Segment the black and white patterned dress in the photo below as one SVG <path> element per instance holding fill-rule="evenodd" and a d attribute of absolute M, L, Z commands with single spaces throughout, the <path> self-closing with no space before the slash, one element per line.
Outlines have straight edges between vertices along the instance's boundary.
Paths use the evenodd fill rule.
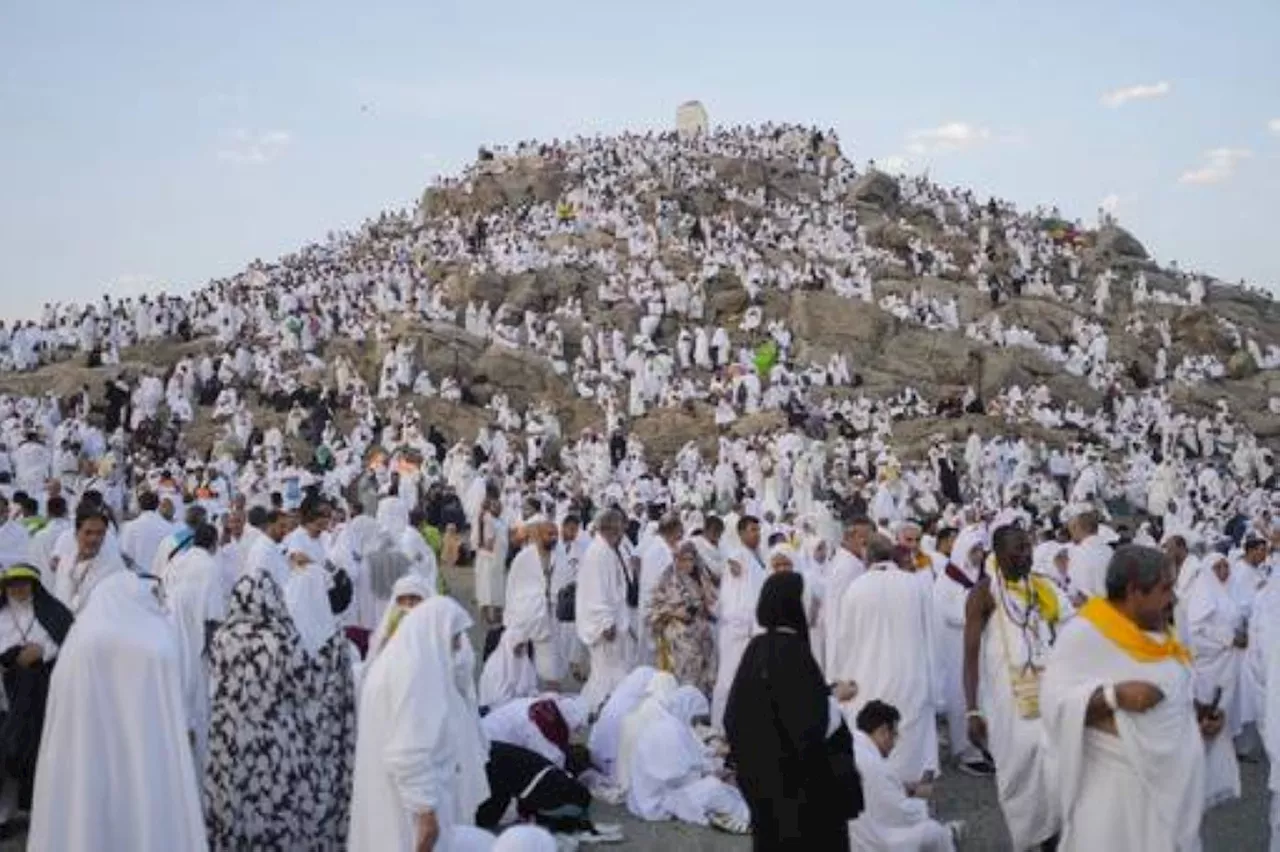
<path fill-rule="evenodd" d="M 313 666 L 302 649 L 279 588 L 269 576 L 243 576 L 234 586 L 226 619 L 213 636 L 211 651 L 211 718 L 208 761 L 204 780 L 209 846 L 212 851 L 311 849 L 318 802 L 324 798 L 319 786 L 306 719 Z"/>
<path fill-rule="evenodd" d="M 314 781 L 313 794 L 301 804 L 304 836 L 302 847 L 320 852 L 345 850 L 350 817 L 356 735 L 356 710 L 353 669 L 349 644 L 344 634 L 338 630 L 312 655 L 306 655 L 309 669 L 306 682 L 308 697 L 304 726 L 307 748 L 304 758 L 310 766 L 309 775 Z"/>

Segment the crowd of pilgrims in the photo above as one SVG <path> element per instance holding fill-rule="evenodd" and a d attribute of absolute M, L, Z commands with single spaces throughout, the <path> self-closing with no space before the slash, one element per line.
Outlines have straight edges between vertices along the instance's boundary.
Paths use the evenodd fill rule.
<path fill-rule="evenodd" d="M 1171 383 L 1212 381 L 1223 366 L 1210 355 L 1169 365 L 1168 322 L 1156 324 L 1163 341 L 1153 382 L 1122 392 L 1104 325 L 1113 274 L 1079 280 L 1080 258 L 998 202 L 980 204 L 971 195 L 905 179 L 908 203 L 934 210 L 942 236 L 972 235 L 982 248 L 961 276 L 998 304 L 1025 294 L 1085 303 L 1072 343 L 1050 347 L 1028 330 L 978 316 L 962 326 L 956 305 L 919 293 L 875 298 L 873 275 L 896 264 L 919 276 L 957 272 L 952 255 L 917 232 L 904 253 L 869 246 L 852 210 L 833 203 L 858 176 L 832 149 L 834 134 L 772 126 L 687 139 L 649 134 L 498 151 L 446 189 L 465 189 L 482 170 L 532 157 L 555 162 L 576 181 L 559 204 L 530 203 L 480 219 L 389 216 L 193 294 L 49 309 L 43 321 L 0 331 L 0 367 L 24 371 L 77 353 L 110 368 L 129 345 L 205 339 L 168 370 L 109 371 L 102 387 L 67 397 L 0 396 L 0 647 L 8 712 L 0 736 L 6 780 L 0 810 L 19 825 L 30 810 L 32 849 L 498 849 L 619 840 L 620 830 L 591 819 L 591 801 L 614 802 L 640 817 L 751 832 L 758 848 L 951 849 L 964 825 L 935 821 L 927 801 L 943 771 L 994 776 L 1014 847 L 1194 849 L 1204 808 L 1239 795 L 1237 750 L 1247 759 L 1275 751 L 1276 585 L 1268 585 L 1276 508 L 1273 453 L 1238 423 L 1228 406 L 1196 418 L 1173 410 Z M 885 399 L 826 392 L 858 385 L 856 366 L 834 353 L 822 363 L 797 364 L 785 318 L 766 316 L 768 292 L 826 288 L 931 328 L 956 330 L 996 346 L 1031 346 L 1106 393 L 1096 410 L 1055 398 L 1044 385 L 931 401 L 911 388 Z M 600 406 L 604 428 L 565 436 L 553 404 L 518 409 L 501 393 L 477 435 L 447 440 L 412 404 L 426 396 L 475 403 L 464 378 L 429 374 L 410 340 L 392 331 L 398 319 L 452 324 L 477 337 L 544 356 L 581 396 Z M 554 266 L 589 266 L 605 273 L 597 292 L 545 314 L 474 302 L 451 306 L 423 261 L 507 276 Z M 720 184 L 713 158 L 790 158 L 817 188 L 816 196 L 723 188 L 756 216 L 697 216 L 669 198 Z M 689 400 L 709 400 L 720 428 L 713 459 L 693 445 L 654 459 L 627 428 L 633 419 Z M 749 306 L 727 329 L 711 317 L 707 288 L 728 272 Z M 921 460 L 899 459 L 892 426 L 904 420 L 940 418 Z M 1005 421 L 1005 433 L 952 445 L 946 418 L 980 412 Z M 1131 282 L 1135 304 L 1200 305 L 1207 299 L 1197 276 L 1184 276 L 1185 295 Z M 787 426 L 747 438 L 728 429 L 741 416 L 781 409 Z M 373 377 L 325 347 L 353 339 L 378 355 Z M 592 320 L 595 309 L 630 302 L 640 310 L 635 329 Z M 187 447 L 187 428 L 199 418 L 220 424 L 211 448 Z M 1029 425 L 1070 431 L 1077 440 L 1057 448 L 1027 437 Z M 627 245 L 626 256 L 572 238 L 605 229 Z M 1240 339 L 1264 370 L 1280 366 L 1277 353 Z M 992 245 L 1012 250 L 1012 272 L 996 272 Z M 672 251 L 697 260 L 677 274 Z"/>

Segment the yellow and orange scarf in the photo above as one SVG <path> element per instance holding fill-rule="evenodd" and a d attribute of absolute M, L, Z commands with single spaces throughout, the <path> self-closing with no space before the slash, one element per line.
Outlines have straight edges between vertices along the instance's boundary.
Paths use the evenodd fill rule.
<path fill-rule="evenodd" d="M 1026 609 L 1032 608 L 1032 599 L 1034 595 L 1034 607 L 1047 624 L 1056 627 L 1062 616 L 1059 597 L 1051 580 L 1041 575 L 1030 574 L 1023 580 L 1007 580 L 1001 571 L 994 554 L 987 557 L 986 571 L 989 576 L 1001 582 L 1006 593 Z"/>
<path fill-rule="evenodd" d="M 1172 631 L 1168 632 L 1163 640 L 1154 639 L 1115 607 L 1111 602 L 1104 598 L 1092 597 L 1079 610 L 1079 615 L 1089 621 L 1100 632 L 1134 660 L 1141 663 L 1155 663 L 1173 659 L 1184 665 L 1190 665 L 1191 655 L 1188 649 L 1180 643 Z"/>

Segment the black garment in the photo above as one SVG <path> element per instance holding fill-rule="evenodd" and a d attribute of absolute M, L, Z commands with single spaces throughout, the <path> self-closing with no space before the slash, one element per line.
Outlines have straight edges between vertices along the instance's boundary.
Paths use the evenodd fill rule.
<path fill-rule="evenodd" d="M 950 459 L 944 458 L 939 461 L 939 467 L 938 471 L 941 489 L 943 494 L 950 503 L 957 505 L 963 504 L 959 484 L 958 476 Z"/>
<path fill-rule="evenodd" d="M 850 849 L 847 823 L 862 811 L 861 785 L 853 764 L 851 736 L 843 725 L 830 740 L 826 735 L 829 713 L 828 688 L 810 650 L 802 599 L 803 579 L 798 573 L 786 572 L 770 576 L 762 587 L 756 617 L 767 632 L 751 640 L 745 651 L 731 688 L 726 708 L 725 728 L 740 787 L 752 815 L 753 850 L 760 852 L 843 852 Z"/>
<path fill-rule="evenodd" d="M 15 661 L 22 648 L 16 646 L 0 651 L 0 667 L 4 668 L 3 685 L 10 709 L 0 723 L 0 773 L 19 782 L 19 809 L 30 810 L 40 741 L 52 671 L 56 661 L 44 661 L 27 668 L 18 667 Z M 61 647 L 73 621 L 72 613 L 37 582 L 32 601 L 35 618 L 56 644 Z M 9 606 L 7 597 L 0 593 L 0 612 Z"/>
<path fill-rule="evenodd" d="M 588 815 L 592 796 L 585 786 L 539 754 L 507 743 L 492 742 L 486 772 L 491 792 L 490 798 L 478 806 L 475 818 L 477 827 L 496 829 L 512 800 L 516 801 L 519 815 L 553 831 L 590 831 L 592 827 Z"/>

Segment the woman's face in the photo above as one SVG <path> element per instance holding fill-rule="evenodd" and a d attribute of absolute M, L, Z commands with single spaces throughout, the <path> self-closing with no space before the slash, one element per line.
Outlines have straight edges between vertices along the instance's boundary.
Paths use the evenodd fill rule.
<path fill-rule="evenodd" d="M 771 560 L 770 567 L 774 573 L 778 573 L 789 572 L 793 570 L 793 564 L 791 558 L 780 554 L 775 556 Z"/>
<path fill-rule="evenodd" d="M 21 580 L 12 580 L 6 583 L 4 587 L 4 592 L 9 601 L 16 604 L 28 602 L 34 596 L 34 583 L 29 580 L 23 579 Z"/>
<path fill-rule="evenodd" d="M 678 554 L 676 562 L 678 570 L 686 574 L 692 573 L 696 565 L 696 559 L 693 553 L 687 551 L 683 551 Z"/>
<path fill-rule="evenodd" d="M 410 593 L 397 596 L 395 600 L 396 605 L 401 609 L 407 612 L 411 610 L 422 602 L 423 598 L 416 594 Z"/>
<path fill-rule="evenodd" d="M 1213 565 L 1213 571 L 1221 583 L 1226 583 L 1230 575 L 1230 569 L 1229 562 L 1225 559 L 1218 559 Z"/>
<path fill-rule="evenodd" d="M 828 549 L 825 541 L 818 544 L 815 548 L 813 553 L 814 561 L 819 564 L 823 564 L 827 561 L 828 555 Z"/>

